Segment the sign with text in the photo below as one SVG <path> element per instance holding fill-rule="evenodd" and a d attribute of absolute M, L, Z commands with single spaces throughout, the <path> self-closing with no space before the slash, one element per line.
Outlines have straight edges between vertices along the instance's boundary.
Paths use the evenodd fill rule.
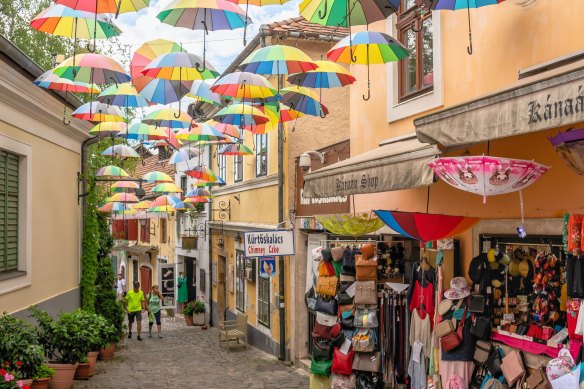
<path fill-rule="evenodd" d="M 246 232 L 244 236 L 245 257 L 258 257 L 285 256 L 294 255 L 294 236 L 293 231 L 283 230 L 279 230 L 275 231 L 262 231 Z"/>
<path fill-rule="evenodd" d="M 171 307 L 175 305 L 175 264 L 159 264 L 158 274 L 159 278 L 160 291 L 163 297 L 162 307 Z"/>

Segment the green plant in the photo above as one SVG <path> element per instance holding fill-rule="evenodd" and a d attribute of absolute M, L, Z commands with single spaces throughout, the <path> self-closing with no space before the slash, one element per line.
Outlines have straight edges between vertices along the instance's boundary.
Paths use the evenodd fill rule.
<path fill-rule="evenodd" d="M 187 303 L 183 311 L 183 315 L 189 316 L 193 314 L 194 313 L 204 313 L 205 311 L 205 306 L 203 302 L 198 300 L 194 300 Z"/>
<path fill-rule="evenodd" d="M 73 315 L 85 332 L 88 351 L 98 351 L 103 348 L 105 348 L 110 343 L 110 339 L 115 335 L 115 328 L 107 319 L 100 315 L 88 312 L 78 310 L 71 313 Z"/>
<path fill-rule="evenodd" d="M 120 301 L 117 300 L 116 292 L 113 288 L 115 276 L 112 268 L 110 259 L 107 257 L 99 257 L 98 262 L 97 269 L 95 310 L 98 314 L 103 316 L 109 323 L 113 325 L 114 332 L 110 335 L 109 342 L 116 342 L 120 341 L 124 330 L 124 309 Z M 107 223 L 107 219 L 100 217 L 98 221 Z M 100 231 L 103 229 L 100 226 Z"/>
<path fill-rule="evenodd" d="M 92 177 L 88 179 L 88 196 L 86 197 L 87 205 L 84 217 L 83 244 L 83 251 L 81 259 L 82 271 L 80 284 L 81 290 L 81 305 L 83 309 L 89 312 L 95 312 L 96 286 L 97 258 L 99 247 L 99 242 L 98 238 L 99 232 L 98 228 L 97 211 L 98 200 L 95 179 Z"/>
<path fill-rule="evenodd" d="M 43 361 L 44 353 L 35 330 L 31 324 L 4 313 L 0 317 L 0 365 L 11 372 L 15 372 L 22 378 L 28 378 L 32 377 L 36 369 Z"/>
<path fill-rule="evenodd" d="M 52 378 L 55 373 L 55 369 L 51 368 L 44 364 L 42 364 L 36 368 L 35 374 L 31 377 L 36 380 L 37 380 L 45 378 Z"/>

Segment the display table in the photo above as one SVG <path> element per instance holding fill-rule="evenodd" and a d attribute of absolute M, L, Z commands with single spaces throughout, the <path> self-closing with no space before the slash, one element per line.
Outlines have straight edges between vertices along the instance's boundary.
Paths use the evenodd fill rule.
<path fill-rule="evenodd" d="M 515 337 L 504 335 L 497 332 L 492 332 L 491 339 L 505 344 L 514 348 L 527 352 L 540 355 L 544 354 L 552 358 L 556 358 L 561 348 L 555 348 L 547 346 L 547 345 L 529 341 L 515 338 Z"/>

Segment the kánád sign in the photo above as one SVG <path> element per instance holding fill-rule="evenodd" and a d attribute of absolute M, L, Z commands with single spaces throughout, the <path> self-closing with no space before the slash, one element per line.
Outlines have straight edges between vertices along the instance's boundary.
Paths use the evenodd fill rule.
<path fill-rule="evenodd" d="M 244 233 L 244 239 L 245 257 L 287 256 L 294 255 L 294 238 L 293 231 L 283 230 L 276 231 L 262 231 L 248 232 Z"/>

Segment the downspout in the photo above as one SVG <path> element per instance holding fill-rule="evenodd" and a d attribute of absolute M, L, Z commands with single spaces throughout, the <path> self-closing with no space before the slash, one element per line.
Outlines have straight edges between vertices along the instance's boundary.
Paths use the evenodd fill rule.
<path fill-rule="evenodd" d="M 213 315 L 214 311 L 213 309 L 212 292 L 213 284 L 212 286 L 213 272 L 212 239 L 210 223 L 204 222 L 206 225 L 204 226 L 205 230 L 205 239 L 208 243 L 208 282 L 205 283 L 209 291 L 208 295 L 209 303 L 210 314 L 209 319 L 209 326 L 214 326 Z M 207 214 L 207 222 L 211 220 L 213 213 L 211 204 L 206 204 Z M 208 166 L 211 166 L 212 160 L 212 153 L 210 152 L 210 148 L 207 148 L 208 152 Z M 219 296 L 218 289 L 217 291 L 217 296 Z M 224 297 L 227 299 L 227 296 Z M 207 232 L 207 228 L 209 229 Z"/>

